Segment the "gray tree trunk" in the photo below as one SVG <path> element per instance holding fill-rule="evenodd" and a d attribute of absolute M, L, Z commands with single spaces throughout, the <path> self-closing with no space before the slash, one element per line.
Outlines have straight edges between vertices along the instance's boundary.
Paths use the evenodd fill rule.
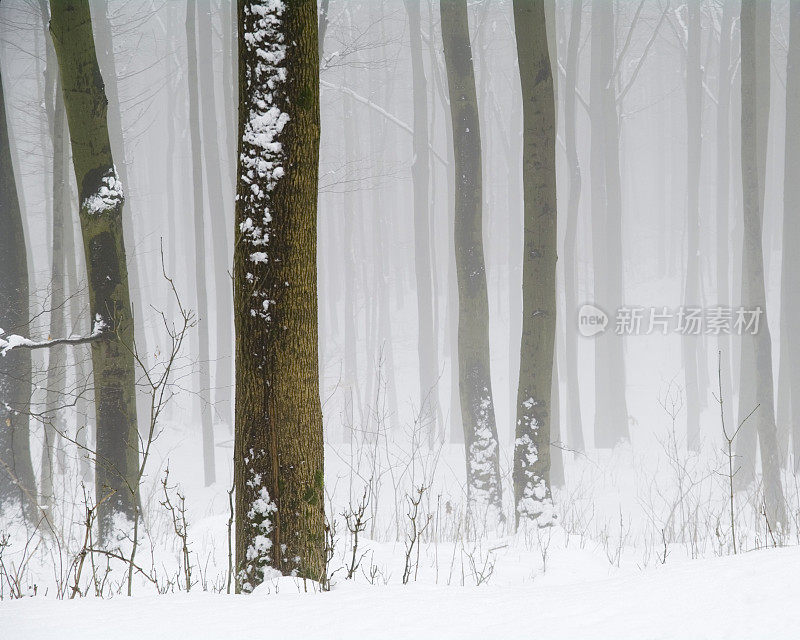
<path fill-rule="evenodd" d="M 35 519 L 37 494 L 31 457 L 29 430 L 31 387 L 31 354 L 29 350 L 17 349 L 0 358 L 0 513 L 5 517 L 22 512 L 31 520 Z M 29 328 L 29 290 L 27 256 L 27 247 L 13 165 L 2 78 L 0 73 L 0 227 L 3 231 L 0 235 L 0 327 L 6 332 L 27 335 Z"/>
<path fill-rule="evenodd" d="M 755 335 L 745 332 L 742 336 L 742 356 L 739 413 L 740 422 L 758 405 L 756 412 L 745 424 L 739 435 L 736 450 L 740 476 L 753 478 L 757 437 L 760 446 L 765 505 L 770 524 L 773 529 L 786 523 L 785 505 L 781 483 L 774 408 L 771 341 L 767 318 L 762 238 L 765 164 L 769 109 L 769 39 L 770 4 L 743 2 L 741 9 L 742 84 L 741 142 L 744 222 L 743 227 L 744 239 L 742 269 L 742 306 L 761 309 L 759 328 Z"/>
<path fill-rule="evenodd" d="M 418 331 L 417 349 L 419 368 L 420 425 L 433 437 L 441 439 L 441 423 L 438 396 L 439 364 L 438 359 L 438 344 L 434 315 L 436 304 L 434 293 L 434 278 L 431 256 L 431 235 L 429 191 L 430 160 L 428 126 L 428 93 L 423 61 L 421 31 L 420 4 L 417 0 L 404 0 L 409 25 L 413 91 L 413 160 L 411 168 L 413 188 L 415 273 L 416 281 Z"/>
<path fill-rule="evenodd" d="M 514 0 L 513 10 L 523 105 L 523 180 L 524 190 L 523 311 L 519 385 L 517 398 L 513 480 L 518 519 L 528 519 L 540 526 L 552 524 L 553 511 L 550 493 L 550 454 L 554 357 L 556 324 L 556 290 L 557 228 L 555 153 L 556 124 L 553 82 L 547 43 L 544 1 Z"/>
<path fill-rule="evenodd" d="M 572 0 L 569 40 L 568 39 L 563 88 L 564 110 L 564 138 L 567 160 L 569 185 L 564 247 L 565 305 L 567 315 L 564 323 L 566 332 L 565 349 L 565 362 L 567 387 L 566 410 L 566 433 L 571 448 L 582 452 L 585 448 L 581 413 L 577 355 L 578 339 L 576 320 L 578 309 L 577 248 L 578 236 L 578 219 L 582 182 L 576 135 L 577 118 L 576 99 L 580 40 L 582 21 L 582 0 Z"/>
<path fill-rule="evenodd" d="M 502 513 L 502 489 L 499 470 L 499 452 L 489 362 L 489 313 L 482 233 L 482 184 L 480 128 L 469 32 L 467 5 L 466 0 L 440 0 L 441 25 L 447 74 L 454 147 L 455 203 L 454 239 L 458 287 L 458 372 L 461 414 L 464 429 L 468 490 L 469 498 L 481 508 L 490 507 Z"/>
<path fill-rule="evenodd" d="M 198 90 L 199 80 L 195 22 L 196 22 L 197 7 L 196 2 L 187 4 L 186 28 L 188 59 L 189 115 L 194 193 L 195 285 L 197 294 L 197 305 L 199 352 L 199 386 L 205 486 L 211 486 L 215 481 L 215 443 L 210 402 L 210 390 L 209 309 L 205 266 L 207 261 L 205 257 L 205 209 L 203 197 L 204 177 L 202 169 L 202 149 Z"/>

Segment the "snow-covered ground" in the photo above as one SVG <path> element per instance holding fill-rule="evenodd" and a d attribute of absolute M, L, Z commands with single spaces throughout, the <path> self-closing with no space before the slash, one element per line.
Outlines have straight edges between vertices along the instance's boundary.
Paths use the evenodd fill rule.
<path fill-rule="evenodd" d="M 378 586 L 342 582 L 329 593 L 302 592 L 303 583 L 287 577 L 248 596 L 216 595 L 200 593 L 64 601 L 34 598 L 3 602 L 0 606 L 0 626 L 4 640 L 32 640 L 41 638 L 125 640 L 195 638 L 473 638 L 658 639 L 715 638 L 724 639 L 797 638 L 800 625 L 800 580 L 797 569 L 800 564 L 800 548 L 783 548 L 656 567 L 641 571 L 590 579 L 558 580 L 558 564 L 548 573 L 521 585 L 452 586 L 423 584 Z M 510 550 L 501 560 L 514 563 L 518 558 Z"/>

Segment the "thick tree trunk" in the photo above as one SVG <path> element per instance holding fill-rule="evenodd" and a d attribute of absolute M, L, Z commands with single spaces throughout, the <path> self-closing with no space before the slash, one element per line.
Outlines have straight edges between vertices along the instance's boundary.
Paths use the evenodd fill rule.
<path fill-rule="evenodd" d="M 114 54 L 112 27 L 109 16 L 109 4 L 105 2 L 92 4 L 98 23 L 96 33 L 96 52 L 108 100 L 107 117 L 111 151 L 115 158 L 119 176 L 128 193 L 123 206 L 123 220 L 124 240 L 128 248 L 129 278 L 129 285 L 134 323 L 134 332 L 140 358 L 147 364 L 149 354 L 144 320 L 143 283 L 145 279 L 146 267 L 145 263 L 140 264 L 136 249 L 135 215 L 131 197 L 131 185 L 128 172 L 117 77 L 116 60 Z M 146 393 L 136 392 L 137 415 L 146 417 L 149 413 L 149 399 Z M 142 435 L 146 434 L 149 425 L 144 419 L 139 429 Z"/>
<path fill-rule="evenodd" d="M 470 41 L 466 0 L 440 0 L 441 25 L 447 74 L 454 145 L 455 203 L 454 238 L 458 287 L 458 369 L 461 415 L 464 428 L 468 491 L 469 499 L 480 508 L 494 508 L 500 515 L 502 507 L 502 489 L 499 470 L 499 452 L 489 363 L 489 313 L 482 233 L 482 196 L 481 143 L 478 110 Z"/>
<path fill-rule="evenodd" d="M 234 289 L 236 336 L 236 407 L 234 465 L 236 496 L 236 541 L 237 589 L 251 591 L 271 569 L 319 580 L 324 577 L 323 428 L 319 394 L 316 251 L 316 225 L 319 143 L 318 25 L 315 0 L 299 0 L 289 3 L 262 0 L 239 3 L 239 176 L 237 190 Z"/>
<path fill-rule="evenodd" d="M 31 521 L 35 516 L 37 495 L 31 457 L 29 431 L 31 387 L 31 354 L 29 350 L 17 349 L 0 358 L 0 512 L 4 517 L 20 513 L 20 508 L 24 506 L 24 513 Z M 0 327 L 6 332 L 27 335 L 29 326 L 29 290 L 27 256 L 27 247 L 13 166 L 2 79 L 0 74 L 0 230 Z"/>
<path fill-rule="evenodd" d="M 96 500 L 100 504 L 98 512 L 102 535 L 108 533 L 114 512 L 133 518 L 138 497 L 138 467 L 139 455 L 136 414 L 133 325 L 128 284 L 128 275 L 122 224 L 123 190 L 115 169 L 109 138 L 106 111 L 108 103 L 96 58 L 88 0 L 54 0 L 51 4 L 51 31 L 57 54 L 72 145 L 73 162 L 80 200 L 80 215 L 89 284 L 90 304 L 95 330 L 102 328 L 103 338 L 92 342 L 92 353 L 97 423 Z M 110 492 L 114 492 L 108 500 L 100 501 Z"/>
<path fill-rule="evenodd" d="M 702 101 L 701 22 L 700 6 L 691 1 L 688 5 L 688 29 L 686 62 L 687 170 L 687 246 L 683 300 L 685 308 L 700 308 L 700 259 L 699 254 L 700 218 L 699 205 L 702 138 L 701 133 Z M 690 449 L 697 450 L 700 444 L 700 368 L 705 362 L 702 347 L 702 338 L 692 334 L 688 327 L 684 327 L 684 332 L 681 337 L 682 357 L 685 379 L 687 431 L 687 444 Z"/>
<path fill-rule="evenodd" d="M 567 387 L 566 410 L 566 432 L 571 449 L 582 452 L 585 448 L 581 413 L 577 355 L 578 339 L 576 328 L 576 318 L 578 310 L 577 247 L 578 237 L 578 219 L 582 182 L 581 168 L 579 163 L 576 130 L 577 125 L 576 98 L 580 40 L 583 8 L 582 0 L 572 0 L 570 31 L 568 42 L 563 89 L 564 109 L 564 138 L 568 169 L 569 184 L 564 253 L 565 300 L 566 316 L 564 324 L 566 329 L 565 362 Z"/>
<path fill-rule="evenodd" d="M 800 3 L 792 2 L 790 6 L 790 29 L 787 65 L 784 197 L 784 212 L 781 314 L 785 321 L 781 333 L 781 341 L 787 343 L 787 362 L 786 373 L 791 391 L 789 402 L 791 408 L 790 421 L 795 473 L 800 470 L 800 384 L 800 258 L 797 250 L 800 239 Z"/>
<path fill-rule="evenodd" d="M 523 182 L 524 186 L 523 315 L 519 386 L 517 398 L 513 480 L 518 519 L 528 519 L 541 526 L 552 524 L 553 512 L 550 491 L 550 436 L 552 412 L 552 395 L 556 318 L 557 210 L 556 205 L 555 140 L 556 133 L 553 83 L 547 43 L 544 0 L 515 0 L 513 8 L 523 105 Z"/>
<path fill-rule="evenodd" d="M 215 481 L 215 443 L 210 398 L 210 362 L 209 309 L 206 274 L 205 223 L 205 207 L 203 198 L 204 176 L 202 166 L 203 150 L 199 112 L 200 104 L 198 93 L 198 62 L 196 36 L 196 28 L 197 2 L 187 4 L 186 30 L 188 57 L 189 123 L 191 146 L 194 194 L 195 283 L 197 299 L 199 358 L 199 388 L 201 425 L 203 445 L 204 478 L 205 486 L 211 486 Z M 219 265 L 215 263 L 214 270 Z"/>
<path fill-rule="evenodd" d="M 742 82 L 741 87 L 742 112 L 741 117 L 742 139 L 741 143 L 744 222 L 744 240 L 742 270 L 742 306 L 751 309 L 760 309 L 759 331 L 754 335 L 746 332 L 742 335 L 742 359 L 739 413 L 739 422 L 758 405 L 758 409 L 741 430 L 737 444 L 737 457 L 740 462 L 740 474 L 752 478 L 755 461 L 756 435 L 760 446 L 765 504 L 770 525 L 774 528 L 786 523 L 785 505 L 781 483 L 774 408 L 771 341 L 767 318 L 762 238 L 765 165 L 769 107 L 769 3 L 743 3 L 741 9 Z"/>
<path fill-rule="evenodd" d="M 422 54 L 420 3 L 416 0 L 404 0 L 409 22 L 413 91 L 413 160 L 411 168 L 413 188 L 414 226 L 414 244 L 418 331 L 417 349 L 419 368 L 420 425 L 430 436 L 440 440 L 441 427 L 438 386 L 439 371 L 438 354 L 438 341 L 435 328 L 434 312 L 436 305 L 434 293 L 434 278 L 431 256 L 431 235 L 429 191 L 430 160 L 428 126 L 428 94 Z"/>

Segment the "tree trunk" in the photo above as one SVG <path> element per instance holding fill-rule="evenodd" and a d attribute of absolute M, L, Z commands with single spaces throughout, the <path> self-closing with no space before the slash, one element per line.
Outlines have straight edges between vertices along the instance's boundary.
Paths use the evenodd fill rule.
<path fill-rule="evenodd" d="M 800 239 L 800 155 L 800 3 L 792 2 L 790 6 L 790 28 L 787 66 L 784 198 L 783 260 L 782 269 L 782 317 L 786 319 L 785 327 L 781 332 L 781 341 L 787 341 L 787 376 L 790 382 L 791 392 L 789 401 L 791 409 L 790 420 L 795 472 L 800 471 L 800 396 L 797 391 L 800 387 L 800 289 L 800 261 L 797 250 Z"/>
<path fill-rule="evenodd" d="M 4 517 L 20 513 L 21 508 L 30 521 L 34 520 L 36 511 L 36 487 L 31 457 L 29 431 L 31 387 L 31 354 L 29 350 L 17 349 L 0 358 L 0 512 Z M 27 335 L 29 326 L 29 289 L 26 240 L 13 166 L 2 79 L 0 74 L 0 230 L 0 326 L 6 333 Z"/>
<path fill-rule="evenodd" d="M 458 371 L 461 413 L 465 439 L 468 497 L 480 508 L 494 508 L 500 516 L 502 506 L 502 489 L 500 477 L 498 443 L 489 363 L 489 313 L 482 233 L 482 189 L 481 144 L 478 110 L 470 41 L 466 0 L 440 0 L 441 25 L 447 74 L 454 145 L 455 203 L 454 236 L 458 289 Z"/>
<path fill-rule="evenodd" d="M 513 479 L 518 520 L 524 518 L 543 527 L 552 523 L 553 512 L 550 491 L 550 427 L 553 408 L 551 404 L 556 324 L 556 296 L 557 222 L 555 156 L 555 108 L 552 76 L 547 44 L 544 0 L 515 0 L 513 7 L 523 106 L 523 179 L 524 183 L 523 318 L 519 382 L 517 400 Z"/>
<path fill-rule="evenodd" d="M 67 172 L 65 117 L 64 105 L 59 81 L 57 81 L 53 114 L 53 174 L 52 195 L 53 199 L 51 275 L 50 282 L 50 321 L 49 334 L 53 339 L 66 336 L 65 307 L 65 293 L 64 220 L 69 214 Z M 64 402 L 66 367 L 66 345 L 57 345 L 48 349 L 48 357 L 45 408 L 45 419 L 43 425 L 43 435 L 40 485 L 42 505 L 47 509 L 52 509 L 54 502 L 54 455 L 56 443 L 64 432 L 66 425 L 60 404 Z"/>
<path fill-rule="evenodd" d="M 229 274 L 230 265 L 229 240 L 230 228 L 228 223 L 230 202 L 223 187 L 221 164 L 223 160 L 218 140 L 218 131 L 222 123 L 218 120 L 215 100 L 210 5 L 208 1 L 191 0 L 196 11 L 197 27 L 197 75 L 190 75 L 190 82 L 195 79 L 199 86 L 202 141 L 202 155 L 204 160 L 206 187 L 209 205 L 209 225 L 213 257 L 215 326 L 216 332 L 216 350 L 214 384 L 214 412 L 223 423 L 230 424 L 232 419 L 231 395 L 233 378 L 232 365 L 232 298 Z"/>
<path fill-rule="evenodd" d="M 270 569 L 320 580 L 325 574 L 323 480 L 323 429 L 319 394 L 316 251 L 316 222 L 319 148 L 319 78 L 317 13 L 315 0 L 280 3 L 262 0 L 239 3 L 239 175 L 237 189 L 234 289 L 236 336 L 236 408 L 234 462 L 236 494 L 236 537 L 237 589 L 249 591 L 263 580 Z"/>
<path fill-rule="evenodd" d="M 579 53 L 583 6 L 582 0 L 572 0 L 570 31 L 568 42 L 563 89 L 564 109 L 564 137 L 567 160 L 569 184 L 564 252 L 565 304 L 567 317 L 564 324 L 566 329 L 565 360 L 567 387 L 566 410 L 566 433 L 571 449 L 582 452 L 585 448 L 581 413 L 577 355 L 578 339 L 575 320 L 578 310 L 577 248 L 578 236 L 578 219 L 582 181 L 576 137 L 577 118 L 576 100 Z"/>
<path fill-rule="evenodd" d="M 434 312 L 436 301 L 433 290 L 434 280 L 431 256 L 431 234 L 429 192 L 430 159 L 428 125 L 428 94 L 422 54 L 420 3 L 416 0 L 404 0 L 409 22 L 413 91 L 413 160 L 411 168 L 413 186 L 415 275 L 416 281 L 418 331 L 417 349 L 419 369 L 420 426 L 432 437 L 441 438 L 441 426 L 438 387 L 439 370 L 438 355 L 438 341 L 435 329 Z"/>
<path fill-rule="evenodd" d="M 687 162 L 687 246 L 683 300 L 684 308 L 700 308 L 700 217 L 699 210 L 701 155 L 702 144 L 701 131 L 702 103 L 701 21 L 700 6 L 691 1 L 688 5 L 688 27 L 686 65 Z M 696 451 L 700 444 L 700 390 L 699 369 L 705 363 L 700 336 L 694 335 L 686 328 L 681 337 L 682 357 L 685 379 L 687 431 L 687 447 Z"/>
<path fill-rule="evenodd" d="M 133 325 L 128 284 L 128 275 L 122 224 L 123 190 L 115 170 L 109 138 L 106 111 L 108 103 L 96 58 L 88 0 L 58 0 L 51 2 L 51 31 L 57 54 L 72 145 L 73 164 L 80 197 L 80 217 L 89 283 L 90 304 L 95 330 L 102 328 L 103 338 L 92 342 L 92 353 L 97 423 L 96 498 L 102 535 L 109 533 L 114 512 L 133 518 L 138 497 L 138 450 L 133 347 Z M 100 502 L 110 491 L 114 492 L 108 500 Z"/>
<path fill-rule="evenodd" d="M 756 412 L 745 424 L 739 435 L 737 451 L 741 475 L 753 478 L 757 435 L 760 445 L 764 493 L 768 519 L 773 529 L 786 523 L 785 506 L 781 484 L 774 409 L 771 342 L 767 318 L 762 240 L 765 163 L 769 108 L 769 3 L 743 3 L 741 9 L 741 24 L 742 70 L 741 94 L 742 106 L 741 121 L 742 139 L 741 143 L 744 223 L 744 240 L 742 270 L 742 306 L 762 311 L 756 335 L 742 334 L 742 357 L 739 414 L 740 422 L 758 405 Z"/>
<path fill-rule="evenodd" d="M 195 24 L 197 11 L 196 2 L 187 4 L 186 29 L 188 56 L 189 122 L 191 143 L 194 195 L 195 284 L 197 296 L 199 358 L 199 388 L 205 486 L 211 486 L 215 481 L 215 443 L 210 400 L 210 362 L 209 311 L 206 272 L 205 223 L 203 192 L 204 178 L 202 167 L 203 149 L 200 130 L 198 84 L 198 62 Z M 209 197 L 209 203 L 215 202 Z"/>
<path fill-rule="evenodd" d="M 592 2 L 590 97 L 591 143 L 590 172 L 591 176 L 592 224 L 595 303 L 613 318 L 616 311 L 622 304 L 622 258 L 620 177 L 619 172 L 619 127 L 616 103 L 616 87 L 613 81 L 614 65 L 614 7 L 612 2 Z M 610 448 L 629 438 L 624 359 L 622 340 L 610 329 L 595 336 L 595 418 L 594 422 L 595 448 Z"/>
<path fill-rule="evenodd" d="M 730 67 L 732 30 L 734 25 L 735 9 L 733 0 L 725 0 L 720 28 L 720 42 L 717 103 L 716 142 L 717 167 L 716 196 L 716 252 L 717 304 L 726 308 L 731 304 L 730 267 L 729 255 L 731 244 L 729 222 L 731 218 L 730 203 L 730 140 L 731 130 L 730 117 L 731 85 L 732 81 Z M 717 343 L 721 356 L 720 365 L 721 369 L 723 397 L 732 398 L 732 342 L 729 334 L 723 332 L 718 336 Z M 734 424 L 732 407 L 729 402 L 725 408 L 725 424 Z"/>

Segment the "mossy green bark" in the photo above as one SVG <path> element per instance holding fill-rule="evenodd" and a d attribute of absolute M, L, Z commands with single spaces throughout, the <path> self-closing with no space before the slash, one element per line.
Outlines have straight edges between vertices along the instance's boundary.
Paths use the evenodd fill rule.
<path fill-rule="evenodd" d="M 80 200 L 80 218 L 86 262 L 92 318 L 105 324 L 104 337 L 92 343 L 97 429 L 96 460 L 96 500 L 100 501 L 112 491 L 112 496 L 100 504 L 99 513 L 101 532 L 107 532 L 114 514 L 120 513 L 132 518 L 138 494 L 139 449 L 138 445 L 135 394 L 134 338 L 122 220 L 123 196 L 112 198 L 113 204 L 98 210 L 91 208 L 92 197 L 99 193 L 105 177 L 116 176 L 109 138 L 107 120 L 107 99 L 96 56 L 88 0 L 52 0 L 50 29 L 57 54 L 71 140 L 73 163 Z"/>
<path fill-rule="evenodd" d="M 236 337 L 234 480 L 236 492 L 236 552 L 237 590 L 249 591 L 261 582 L 269 569 L 322 581 L 325 573 L 325 532 L 323 480 L 323 428 L 319 392 L 316 249 L 317 195 L 320 127 L 317 7 L 315 0 L 287 1 L 280 12 L 268 1 L 239 2 L 239 149 L 234 260 L 234 302 Z M 280 111 L 282 124 L 266 124 L 269 105 Z M 260 131 L 262 126 L 277 137 L 266 143 L 267 135 L 245 136 L 248 126 Z M 268 49 L 275 64 L 270 67 L 257 53 Z M 267 22 L 274 26 L 265 34 Z"/>

